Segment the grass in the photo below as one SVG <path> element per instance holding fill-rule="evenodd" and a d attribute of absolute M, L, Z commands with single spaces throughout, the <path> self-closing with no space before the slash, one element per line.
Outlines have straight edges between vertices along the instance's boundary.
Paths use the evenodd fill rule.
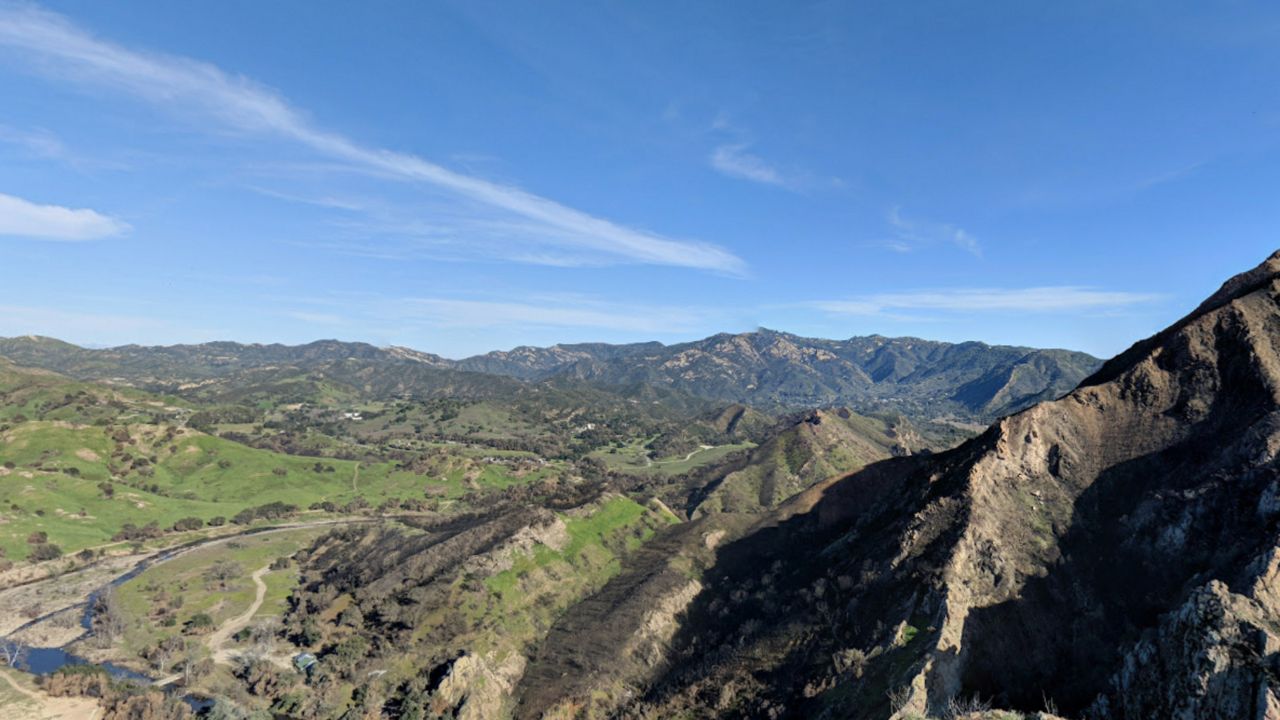
<path fill-rule="evenodd" d="M 4 709 L 4 715 L 11 718 L 26 717 L 35 709 L 35 702 L 25 695 L 17 691 L 7 682 L 0 680 L 0 708 Z M 29 686 L 22 674 L 5 668 L 0 668 L 0 674 L 3 674 L 14 682 L 24 686 Z"/>
<path fill-rule="evenodd" d="M 611 470 L 634 473 L 638 472 L 671 475 L 682 474 L 703 466 L 718 462 L 731 453 L 755 447 L 754 443 L 742 443 L 721 445 L 709 448 L 701 448 L 689 454 L 656 459 L 649 458 L 647 444 L 653 438 L 638 438 L 620 448 L 616 447 L 598 450 L 591 453 L 591 457 L 602 460 Z"/>
<path fill-rule="evenodd" d="M 126 617 L 126 628 L 121 646 L 127 652 L 136 654 L 166 637 L 180 634 L 184 624 L 198 613 L 208 613 L 218 625 L 248 609 L 256 596 L 256 587 L 249 576 L 277 558 L 288 556 L 307 545 L 327 529 L 308 528 L 252 535 L 194 550 L 150 568 L 117 589 L 117 598 Z M 280 616 L 298 577 L 297 569 L 292 567 L 271 571 L 263 578 L 268 590 L 262 606 L 255 617 Z M 223 586 L 209 583 L 204 573 L 218 562 L 234 562 L 243 570 Z M 172 612 L 176 623 L 167 627 L 159 623 L 152 613 L 159 607 L 172 607 L 176 604 Z"/>
<path fill-rule="evenodd" d="M 218 515 L 229 519 L 244 508 L 279 501 L 305 509 L 315 502 L 329 501 L 341 506 L 361 496 L 373 507 L 384 501 L 417 498 L 432 494 L 455 499 L 467 491 L 469 471 L 477 488 L 497 490 L 540 479 L 557 471 L 552 465 L 518 478 L 507 466 L 464 459 L 444 475 L 431 477 L 398 470 L 390 463 L 359 463 L 359 479 L 353 488 L 357 462 L 294 456 L 257 449 L 189 430 L 173 431 L 169 426 L 140 424 L 124 426 L 130 440 L 118 448 L 119 427 L 84 426 L 54 421 L 27 421 L 0 433 L 0 463 L 14 466 L 0 471 L 0 546 L 10 559 L 21 560 L 31 551 L 25 539 L 33 532 L 42 531 L 65 552 L 106 544 L 127 522 L 141 526 L 153 521 L 165 529 L 184 516 L 206 521 Z M 114 494 L 109 498 L 100 485 L 111 482 Z M 142 473 L 130 466 L 134 462 L 144 463 Z"/>
<path fill-rule="evenodd" d="M 462 577 L 454 583 L 452 601 L 418 627 L 419 640 L 428 638 L 436 627 L 463 623 L 474 635 L 469 642 L 474 651 L 495 651 L 518 650 L 546 632 L 561 612 L 571 604 L 597 590 L 621 570 L 622 559 L 652 537 L 658 529 L 676 521 L 667 514 L 621 496 L 612 496 L 602 501 L 590 513 L 561 515 L 568 537 L 560 549 L 541 544 L 511 557 L 511 566 L 477 583 Z"/>

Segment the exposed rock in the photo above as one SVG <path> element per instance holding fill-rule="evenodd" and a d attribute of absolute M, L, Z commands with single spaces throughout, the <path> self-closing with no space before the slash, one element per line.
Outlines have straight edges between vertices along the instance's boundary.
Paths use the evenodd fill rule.
<path fill-rule="evenodd" d="M 453 661 L 447 673 L 432 695 L 430 710 L 440 716 L 446 715 L 462 720 L 485 720 L 501 716 L 516 683 L 524 672 L 526 659 L 517 653 L 509 653 L 499 662 L 491 656 L 479 657 L 473 654 L 465 654 Z"/>
<path fill-rule="evenodd" d="M 1276 707 L 1277 554 L 1280 427 L 1280 252 L 1257 269 L 1234 279 L 1187 318 L 1112 360 L 1072 393 L 999 421 L 981 436 L 945 454 L 880 461 L 842 480 L 819 484 L 783 505 L 755 533 L 726 545 L 676 642 L 678 661 L 633 710 L 658 716 L 715 707 L 721 716 L 784 715 L 790 717 L 906 717 L 950 714 L 957 699 L 977 697 L 996 707 L 1031 713 L 1053 704 L 1066 715 L 1132 719 L 1158 717 L 1267 717 Z M 830 660 L 851 647 L 867 658 L 861 677 L 850 678 Z"/>

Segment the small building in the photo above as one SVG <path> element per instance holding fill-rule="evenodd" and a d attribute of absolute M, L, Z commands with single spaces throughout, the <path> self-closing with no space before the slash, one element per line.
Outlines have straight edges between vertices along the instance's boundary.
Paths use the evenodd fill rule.
<path fill-rule="evenodd" d="M 319 661 L 314 654 L 308 653 L 302 653 L 294 657 L 293 662 L 298 671 L 309 674 Z"/>

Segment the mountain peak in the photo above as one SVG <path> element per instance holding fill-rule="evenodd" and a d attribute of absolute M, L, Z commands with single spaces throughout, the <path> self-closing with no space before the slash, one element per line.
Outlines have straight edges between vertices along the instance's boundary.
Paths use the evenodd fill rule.
<path fill-rule="evenodd" d="M 1189 315 L 1187 319 L 1201 315 L 1257 290 L 1280 277 L 1280 250 L 1277 250 L 1255 268 L 1239 274 L 1226 281 L 1219 290 L 1209 297 Z"/>
<path fill-rule="evenodd" d="M 1280 249 L 1258 265 L 1229 279 L 1214 293 L 1187 315 L 1159 333 L 1138 342 L 1122 353 L 1107 361 L 1096 372 L 1081 383 L 1081 387 L 1101 384 L 1114 379 L 1193 322 L 1217 310 L 1264 288 L 1280 279 Z"/>

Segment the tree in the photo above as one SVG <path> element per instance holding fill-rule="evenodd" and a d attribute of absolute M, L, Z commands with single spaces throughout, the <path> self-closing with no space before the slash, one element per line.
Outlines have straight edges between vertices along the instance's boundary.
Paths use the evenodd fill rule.
<path fill-rule="evenodd" d="M 185 625 L 188 632 L 197 634 L 201 634 L 210 630 L 214 627 L 214 620 L 208 613 L 197 613 L 190 618 Z"/>
<path fill-rule="evenodd" d="M 208 675 L 212 670 L 213 661 L 202 656 L 202 643 L 188 639 L 184 639 L 182 669 L 184 686 L 190 687 L 200 678 Z"/>
<path fill-rule="evenodd" d="M 41 562 L 56 559 L 62 556 L 62 551 L 58 546 L 50 544 L 40 544 L 33 547 L 28 559 L 33 562 Z"/>
<path fill-rule="evenodd" d="M 118 599 L 115 586 L 109 585 L 97 595 L 94 603 L 93 622 L 95 634 L 104 646 L 108 646 L 123 633 L 127 625 L 126 616 Z"/>
<path fill-rule="evenodd" d="M 212 565 L 205 571 L 204 576 L 208 581 L 217 583 L 221 589 L 225 590 L 228 581 L 238 577 L 241 577 L 244 573 L 242 566 L 237 562 L 230 560 L 219 560 Z"/>
<path fill-rule="evenodd" d="M 175 522 L 173 527 L 174 531 L 182 531 L 197 530 L 204 526 L 204 521 L 197 517 L 185 517 Z"/>
<path fill-rule="evenodd" d="M 28 652 L 27 647 L 15 641 L 6 639 L 0 640 L 0 659 L 9 667 L 16 667 L 24 662 Z"/>

